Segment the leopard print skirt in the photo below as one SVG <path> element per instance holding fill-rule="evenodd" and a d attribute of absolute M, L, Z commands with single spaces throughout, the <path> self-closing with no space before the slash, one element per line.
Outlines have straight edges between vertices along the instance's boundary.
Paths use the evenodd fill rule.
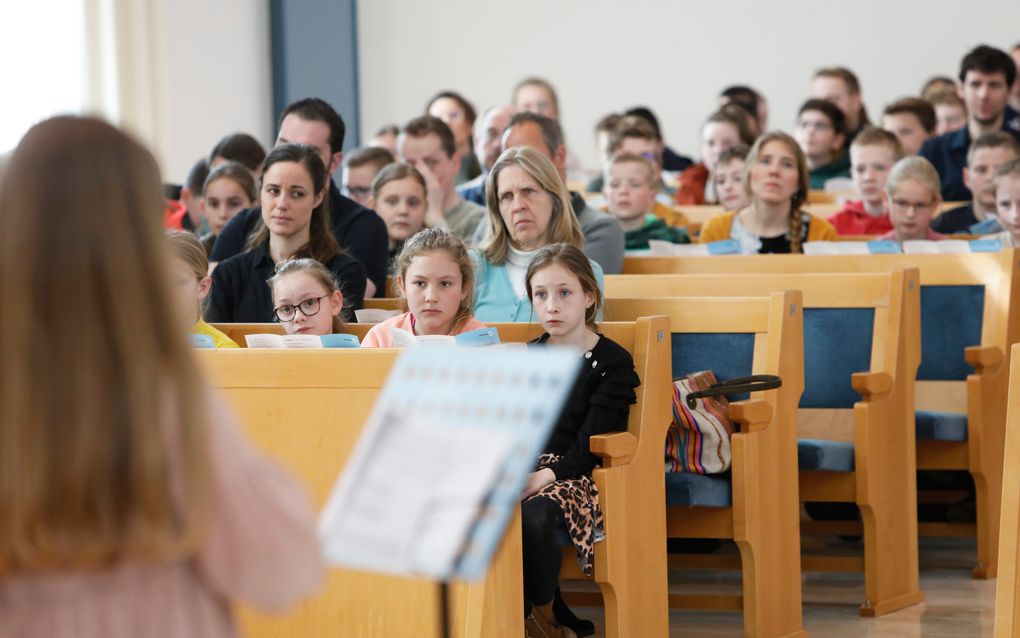
<path fill-rule="evenodd" d="M 579 565 L 586 577 L 592 575 L 594 556 L 594 544 L 604 538 L 603 516 L 599 504 L 599 496 L 597 486 L 592 477 L 585 475 L 578 478 L 558 480 L 548 485 L 531 497 L 545 497 L 557 503 L 563 512 L 567 532 L 577 552 Z M 547 467 L 561 459 L 559 455 L 544 453 L 539 457 L 538 470 Z"/>

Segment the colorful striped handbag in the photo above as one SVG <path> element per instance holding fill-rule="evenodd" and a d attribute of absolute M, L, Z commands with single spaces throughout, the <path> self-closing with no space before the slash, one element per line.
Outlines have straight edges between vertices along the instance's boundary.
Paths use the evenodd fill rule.
<path fill-rule="evenodd" d="M 729 401 L 725 395 L 773 389 L 781 387 L 781 378 L 773 375 L 756 375 L 732 379 L 719 383 L 712 371 L 701 371 L 673 380 L 673 421 L 668 429 L 665 450 L 665 468 L 667 472 L 682 472 L 702 474 L 718 474 L 729 470 L 732 459 L 730 440 L 735 428 L 729 417 Z"/>

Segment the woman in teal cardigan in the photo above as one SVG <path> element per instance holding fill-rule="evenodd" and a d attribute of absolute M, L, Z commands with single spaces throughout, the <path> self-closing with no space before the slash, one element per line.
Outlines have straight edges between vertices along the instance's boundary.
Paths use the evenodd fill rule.
<path fill-rule="evenodd" d="M 546 156 L 532 148 L 520 147 L 505 150 L 490 171 L 486 183 L 486 198 L 488 206 L 488 228 L 485 240 L 471 253 L 475 268 L 474 315 L 482 322 L 528 322 L 534 320 L 531 303 L 525 290 L 525 275 L 532 257 L 543 246 L 556 243 L 565 243 L 583 248 L 583 233 L 570 204 L 570 197 L 555 168 Z M 591 261 L 600 290 L 604 291 L 603 273 L 599 264 Z"/>

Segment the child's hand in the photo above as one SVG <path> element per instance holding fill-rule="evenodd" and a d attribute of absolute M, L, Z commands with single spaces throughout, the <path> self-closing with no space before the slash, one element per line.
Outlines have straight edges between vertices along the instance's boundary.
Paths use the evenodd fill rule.
<path fill-rule="evenodd" d="M 548 468 L 543 469 L 530 473 L 523 490 L 521 500 L 526 500 L 556 480 L 554 472 Z"/>
<path fill-rule="evenodd" d="M 424 162 L 420 161 L 413 165 L 421 174 L 425 180 L 427 189 L 427 207 L 425 219 L 425 224 L 430 227 L 440 226 L 444 223 L 443 210 L 443 206 L 444 194 L 437 178 Z"/>

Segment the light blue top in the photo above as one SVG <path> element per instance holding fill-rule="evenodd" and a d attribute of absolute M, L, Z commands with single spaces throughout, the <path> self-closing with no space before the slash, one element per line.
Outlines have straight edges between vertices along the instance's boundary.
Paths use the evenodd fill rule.
<path fill-rule="evenodd" d="M 499 322 L 528 322 L 537 321 L 529 297 L 518 298 L 514 291 L 505 265 L 493 265 L 477 249 L 472 249 L 470 253 L 474 266 L 474 315 L 478 320 L 486 323 Z M 604 297 L 604 280 L 602 268 L 596 262 L 589 259 L 600 291 Z M 601 309 L 597 318 L 601 319 L 602 314 Z"/>

